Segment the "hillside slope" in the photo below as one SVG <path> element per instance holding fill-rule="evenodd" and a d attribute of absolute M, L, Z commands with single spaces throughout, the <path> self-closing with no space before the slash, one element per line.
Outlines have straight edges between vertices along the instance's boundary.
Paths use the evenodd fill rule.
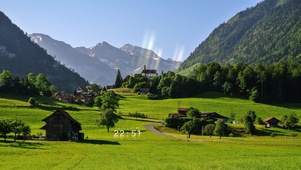
<path fill-rule="evenodd" d="M 294 59 L 301 59 L 301 50 L 300 46 L 301 42 L 301 0 L 264 0 L 253 7 L 240 12 L 228 21 L 222 24 L 211 33 L 206 40 L 201 43 L 181 65 L 179 69 L 183 70 L 200 63 L 205 64 L 212 62 L 217 62 L 222 64 L 242 62 L 252 65 L 259 63 L 273 63 L 281 60 Z"/>
<path fill-rule="evenodd" d="M 71 92 L 79 86 L 87 85 L 88 83 L 81 77 L 56 61 L 51 56 L 47 54 L 45 50 L 40 47 L 29 39 L 20 28 L 13 24 L 9 18 L 5 14 L 0 11 L 0 73 L 3 70 L 9 70 L 12 76 L 18 76 L 22 78 L 26 77 L 28 73 L 32 72 L 36 75 L 40 73 L 44 74 L 51 83 L 57 86 L 59 90 L 63 90 Z"/>

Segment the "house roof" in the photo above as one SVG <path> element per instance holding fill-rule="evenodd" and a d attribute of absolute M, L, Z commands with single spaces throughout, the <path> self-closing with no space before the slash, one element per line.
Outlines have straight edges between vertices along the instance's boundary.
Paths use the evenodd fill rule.
<path fill-rule="evenodd" d="M 76 89 L 78 90 L 82 90 L 83 92 L 87 92 L 88 90 L 86 87 L 82 86 L 81 86 Z"/>
<path fill-rule="evenodd" d="M 279 123 L 280 119 L 279 121 L 278 119 L 274 117 L 269 117 L 271 118 L 267 118 L 263 121 L 266 122 L 268 122 L 273 119 L 277 120 Z"/>
<path fill-rule="evenodd" d="M 201 117 L 206 117 L 218 119 L 228 119 L 230 118 L 221 115 L 215 112 L 204 112 L 206 113 L 201 113 Z"/>
<path fill-rule="evenodd" d="M 147 74 L 157 74 L 157 70 L 142 70 L 141 74 L 142 73 Z"/>
<path fill-rule="evenodd" d="M 81 125 L 78 121 L 73 118 L 66 112 L 62 109 L 57 109 L 54 113 L 43 119 L 42 121 L 45 121 L 49 118 L 55 115 L 61 114 L 62 115 L 73 122 L 73 123 L 77 124 L 80 128 L 80 130 L 82 130 Z"/>
<path fill-rule="evenodd" d="M 44 125 L 44 126 L 39 129 L 47 130 L 46 129 L 46 125 Z"/>
<path fill-rule="evenodd" d="M 186 112 L 191 108 L 178 108 L 178 111 L 186 111 Z"/>

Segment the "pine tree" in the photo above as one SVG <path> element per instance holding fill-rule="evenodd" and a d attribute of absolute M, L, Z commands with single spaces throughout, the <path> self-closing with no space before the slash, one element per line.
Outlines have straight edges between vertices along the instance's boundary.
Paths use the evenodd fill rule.
<path fill-rule="evenodd" d="M 115 88 L 118 88 L 122 86 L 123 80 L 119 69 L 118 69 L 116 78 L 115 83 Z"/>

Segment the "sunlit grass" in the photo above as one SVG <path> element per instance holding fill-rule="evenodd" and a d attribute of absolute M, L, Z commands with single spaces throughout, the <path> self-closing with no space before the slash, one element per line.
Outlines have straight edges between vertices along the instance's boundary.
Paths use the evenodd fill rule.
<path fill-rule="evenodd" d="M 293 112 L 300 116 L 301 111 L 298 105 L 289 105 L 277 106 L 254 103 L 248 100 L 235 98 L 217 93 L 206 93 L 194 98 L 184 99 L 148 100 L 146 96 L 124 93 L 120 101 L 120 107 L 118 111 L 125 115 L 136 112 L 147 114 L 150 119 L 131 118 L 127 116 L 119 120 L 115 128 L 111 128 L 109 133 L 105 127 L 98 127 L 94 121 L 99 118 L 100 111 L 96 108 L 64 103 L 40 97 L 35 98 L 40 103 L 77 109 L 66 110 L 69 114 L 81 123 L 83 132 L 88 139 L 83 142 L 59 142 L 34 140 L 23 143 L 22 141 L 14 142 L 10 138 L 6 143 L 0 137 L 0 169 L 298 169 L 301 162 L 301 136 L 300 131 L 295 139 L 291 137 L 292 131 L 280 128 L 273 128 L 265 129 L 257 124 L 255 128 L 261 131 L 267 130 L 266 134 L 276 131 L 277 135 L 273 138 L 269 135 L 263 136 L 249 135 L 237 137 L 215 137 L 191 135 L 191 139 L 188 141 L 185 134 L 179 132 L 175 129 L 166 128 L 159 123 L 170 113 L 176 113 L 178 107 L 197 107 L 201 112 L 214 111 L 226 116 L 232 112 L 236 113 L 237 120 L 249 110 L 255 110 L 258 117 L 264 118 L 274 116 L 280 119 L 283 115 Z M 42 120 L 56 109 L 47 108 L 45 109 L 29 107 L 27 101 L 30 96 L 0 96 L 0 118 L 19 118 L 32 127 L 32 135 L 41 132 L 45 135 L 45 131 L 39 128 L 46 124 Z M 153 124 L 160 130 L 175 138 L 168 138 L 148 132 L 144 126 L 148 124 Z M 141 132 L 140 137 L 133 138 L 131 131 Z M 243 124 L 231 125 L 234 128 L 242 128 Z M 124 136 L 120 138 L 120 131 L 125 131 Z M 116 138 L 116 129 L 119 133 Z"/>

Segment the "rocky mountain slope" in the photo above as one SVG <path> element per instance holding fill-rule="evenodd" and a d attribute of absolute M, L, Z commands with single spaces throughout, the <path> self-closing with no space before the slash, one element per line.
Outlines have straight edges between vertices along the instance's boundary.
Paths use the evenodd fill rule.
<path fill-rule="evenodd" d="M 47 35 L 34 33 L 30 35 L 32 41 L 36 43 L 45 49 L 46 49 L 47 53 L 55 57 L 55 59 L 66 65 L 68 67 L 73 69 L 90 82 L 96 83 L 104 85 L 114 84 L 117 72 L 117 69 L 119 69 L 123 77 L 131 74 L 140 73 L 145 66 L 150 69 L 157 69 L 158 73 L 165 72 L 177 69 L 181 62 L 172 60 L 167 60 L 163 59 L 156 54 L 150 50 L 128 44 L 125 44 L 122 48 L 117 48 L 104 41 L 105 42 L 100 43 L 93 47 L 88 48 L 84 47 L 76 47 L 74 48 L 67 44 L 61 41 L 55 40 Z"/>

